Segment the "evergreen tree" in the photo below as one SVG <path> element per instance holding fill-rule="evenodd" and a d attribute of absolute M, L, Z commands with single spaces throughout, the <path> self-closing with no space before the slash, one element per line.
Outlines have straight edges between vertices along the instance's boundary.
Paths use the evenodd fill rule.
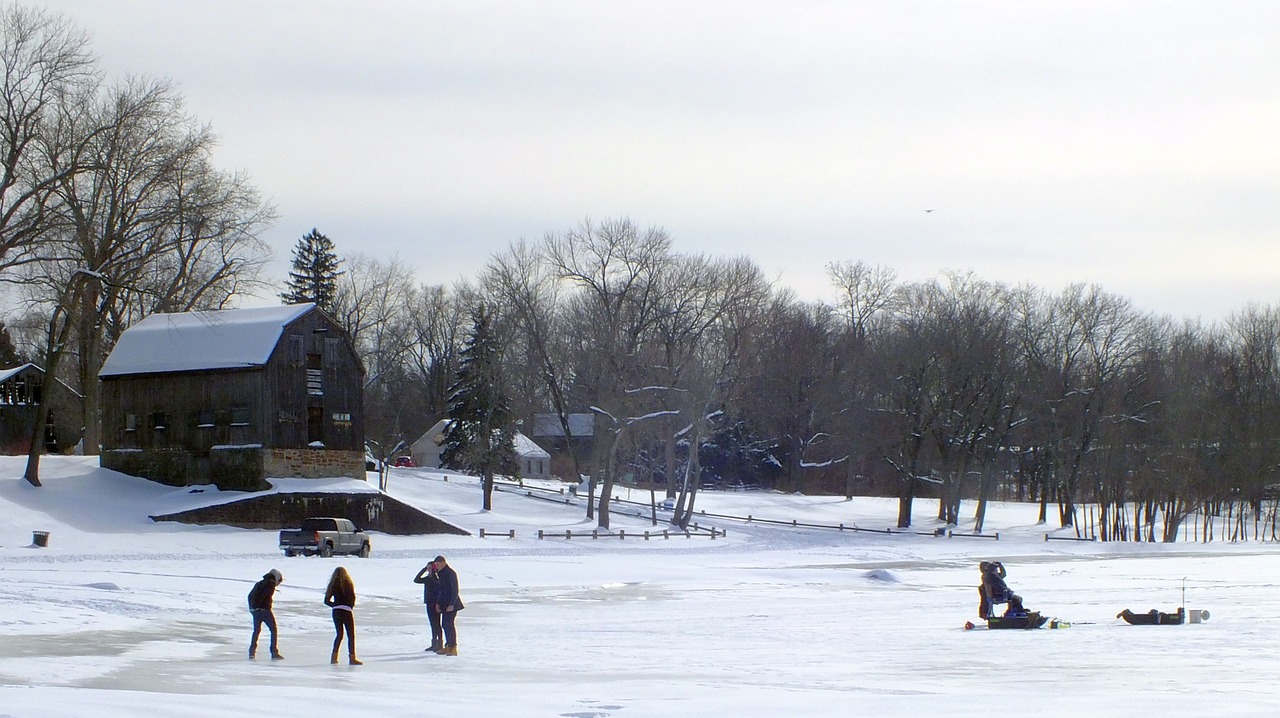
<path fill-rule="evenodd" d="M 295 248 L 286 291 L 280 295 L 283 301 L 288 304 L 312 302 L 327 312 L 333 312 L 337 290 L 337 281 L 342 272 L 338 269 L 341 261 L 334 251 L 334 242 L 314 228 L 310 233 L 300 238 Z"/>
<path fill-rule="evenodd" d="M 472 331 L 460 355 L 460 366 L 457 380 L 451 388 L 448 409 L 450 422 L 444 438 L 441 462 L 445 467 L 482 475 L 483 509 L 491 510 L 494 475 L 499 474 L 516 475 L 519 470 L 514 444 L 515 422 L 509 399 L 504 393 L 499 351 L 487 309 L 482 305 L 472 313 Z"/>
<path fill-rule="evenodd" d="M 2 321 L 0 321 L 0 368 L 14 368 L 28 362 L 15 347 L 8 329 Z"/>

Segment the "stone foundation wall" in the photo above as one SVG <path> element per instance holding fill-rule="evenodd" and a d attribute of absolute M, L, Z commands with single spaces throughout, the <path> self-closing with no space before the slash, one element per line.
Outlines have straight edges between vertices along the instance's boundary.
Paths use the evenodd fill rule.
<path fill-rule="evenodd" d="M 366 481 L 365 457 L 362 452 L 316 449 L 263 449 L 263 466 L 265 475 L 275 478 L 316 478 L 347 477 Z"/>
<path fill-rule="evenodd" d="M 347 518 L 361 529 L 399 535 L 440 534 L 468 535 L 467 531 L 384 494 L 369 492 L 356 493 L 271 493 L 214 506 L 166 515 L 151 516 L 152 520 L 204 525 L 215 524 L 248 528 L 271 529 L 298 528 L 304 518 L 325 516 Z M 376 554 L 379 548 L 375 540 L 373 548 Z"/>

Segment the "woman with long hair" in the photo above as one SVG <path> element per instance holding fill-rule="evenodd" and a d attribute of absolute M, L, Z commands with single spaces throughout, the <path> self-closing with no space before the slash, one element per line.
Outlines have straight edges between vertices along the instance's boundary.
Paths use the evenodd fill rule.
<path fill-rule="evenodd" d="M 355 639 L 354 606 L 356 598 L 353 581 L 345 568 L 340 566 L 334 570 L 328 583 L 324 603 L 332 608 L 332 616 L 336 634 L 332 649 L 331 660 L 332 665 L 338 663 L 338 654 L 345 631 L 347 636 L 349 661 L 350 665 L 363 665 L 356 655 Z"/>

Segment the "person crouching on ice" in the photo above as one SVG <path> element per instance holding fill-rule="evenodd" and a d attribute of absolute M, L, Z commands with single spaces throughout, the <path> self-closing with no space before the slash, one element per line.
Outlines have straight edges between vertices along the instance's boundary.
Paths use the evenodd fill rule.
<path fill-rule="evenodd" d="M 985 619 L 991 617 L 993 605 L 1003 603 L 1008 603 L 1004 616 L 1023 616 L 1027 613 L 1023 605 L 1021 597 L 1013 593 L 1004 580 L 1006 572 L 1001 562 L 980 562 L 980 569 L 982 573 L 982 583 L 980 587 L 981 601 L 979 611 L 979 617 Z"/>

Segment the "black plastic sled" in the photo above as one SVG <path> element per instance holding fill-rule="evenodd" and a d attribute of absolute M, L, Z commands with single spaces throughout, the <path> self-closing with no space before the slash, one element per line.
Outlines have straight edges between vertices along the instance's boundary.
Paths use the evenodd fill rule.
<path fill-rule="evenodd" d="M 1046 616 L 1042 616 L 1037 610 L 1021 615 L 992 616 L 987 618 L 988 629 L 1036 629 L 1041 627 L 1050 619 Z"/>
<path fill-rule="evenodd" d="M 1184 623 L 1185 614 L 1183 608 L 1179 607 L 1176 612 L 1170 613 L 1161 612 L 1155 609 L 1145 613 L 1135 613 L 1128 609 L 1124 609 L 1121 613 L 1117 614 L 1116 618 L 1122 618 L 1131 625 L 1180 625 Z"/>

